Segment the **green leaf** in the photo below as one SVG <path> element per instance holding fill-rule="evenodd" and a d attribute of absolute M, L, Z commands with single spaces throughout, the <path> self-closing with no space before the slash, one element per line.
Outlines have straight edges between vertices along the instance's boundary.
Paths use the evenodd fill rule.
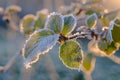
<path fill-rule="evenodd" d="M 120 43 L 120 19 L 118 18 L 117 17 L 114 21 L 114 23 L 112 23 L 112 24 L 109 28 L 109 29 L 111 32 L 112 38 L 114 42 Z"/>
<path fill-rule="evenodd" d="M 35 30 L 38 30 L 44 28 L 46 19 L 48 14 L 48 10 L 47 9 L 43 9 L 43 10 L 37 12 L 37 14 L 34 26 L 35 26 Z"/>
<path fill-rule="evenodd" d="M 68 15 L 64 16 L 64 26 L 62 32 L 63 35 L 69 35 L 75 28 L 77 23 L 76 18 L 72 15 Z"/>
<path fill-rule="evenodd" d="M 91 15 L 97 12 L 90 10 L 89 10 L 84 13 L 87 15 Z"/>
<path fill-rule="evenodd" d="M 51 13 L 48 17 L 46 22 L 45 27 L 50 29 L 54 31 L 56 33 L 60 33 L 62 31 L 64 23 L 64 20 L 62 15 L 58 13 L 52 12 L 54 13 Z"/>
<path fill-rule="evenodd" d="M 5 13 L 13 13 L 20 12 L 21 11 L 21 7 L 16 5 L 10 5 L 12 6 L 8 6 L 5 11 Z"/>
<path fill-rule="evenodd" d="M 47 53 L 51 48 L 52 50 L 52 48 L 56 43 L 59 38 L 59 35 L 58 34 L 54 34 L 54 32 L 48 29 L 41 29 L 37 31 L 36 31 L 31 35 L 30 36 L 26 42 L 23 49 L 23 55 L 25 59 L 25 63 L 26 67 L 30 67 L 30 65 L 36 62 L 37 60 L 38 62 L 39 56 L 39 55 Z"/>
<path fill-rule="evenodd" d="M 87 53 L 89 54 L 84 55 L 83 64 L 82 65 L 82 69 L 86 72 L 92 72 L 95 66 L 96 59 L 95 56 L 94 57 L 91 53 Z"/>
<path fill-rule="evenodd" d="M 70 40 L 67 41 L 63 44 L 61 45 L 60 50 L 59 56 L 61 60 L 65 66 L 71 69 L 80 69 L 80 68 L 82 61 L 82 55 L 83 55 L 79 44 L 77 42 Z"/>
<path fill-rule="evenodd" d="M 96 26 L 97 22 L 97 18 L 98 18 L 96 14 L 95 13 L 87 17 L 86 22 L 87 26 L 90 28 L 94 28 Z"/>
<path fill-rule="evenodd" d="M 98 45 L 99 49 L 105 53 L 107 55 L 111 55 L 115 53 L 118 49 L 117 45 L 113 42 L 111 43 L 110 43 L 106 40 L 100 40 L 98 43 Z"/>
<path fill-rule="evenodd" d="M 25 34 L 25 35 L 29 35 L 34 32 L 35 28 L 34 26 L 35 20 L 35 16 L 31 14 L 27 14 L 29 15 L 24 16 L 20 24 L 20 26 L 21 32 Z"/>

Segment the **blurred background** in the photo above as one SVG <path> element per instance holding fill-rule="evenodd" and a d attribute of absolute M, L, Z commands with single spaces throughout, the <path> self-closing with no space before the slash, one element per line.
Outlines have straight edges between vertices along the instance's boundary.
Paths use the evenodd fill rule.
<path fill-rule="evenodd" d="M 33 65 L 31 69 L 26 70 L 24 66 L 23 65 L 23 60 L 22 56 L 20 56 L 16 59 L 14 64 L 5 72 L 0 72 L 0 80 L 85 80 L 83 75 L 82 72 L 77 71 L 75 70 L 71 70 L 65 67 L 62 63 L 59 58 L 58 50 L 59 50 L 58 43 L 49 53 L 44 56 L 41 56 L 39 61 Z M 9 27 L 3 19 L 3 15 L 0 15 L 0 66 L 2 66 L 6 65 L 9 60 L 16 54 L 20 51 L 24 44 L 25 40 L 24 36 L 20 34 L 20 33 L 13 30 Z M 14 4 L 19 6 L 23 9 L 22 10 L 20 13 L 16 14 L 20 16 L 16 18 L 19 20 L 25 15 L 28 14 L 36 14 L 36 11 L 46 8 L 51 12 L 59 10 L 60 6 L 65 5 L 69 5 L 73 2 L 80 2 L 80 1 L 84 3 L 85 2 L 89 0 L 0 0 L 0 7 L 6 8 L 6 7 Z M 97 57 L 97 60 L 95 68 L 92 74 L 93 80 L 120 80 L 120 75 L 119 77 L 120 71 L 120 65 L 117 64 L 106 58 Z M 120 1 L 118 0 L 103 0 L 102 6 L 109 10 L 111 10 L 116 9 L 120 7 Z M 119 49 L 115 54 L 119 56 L 120 51 Z M 86 42 L 85 43 L 86 45 Z"/>

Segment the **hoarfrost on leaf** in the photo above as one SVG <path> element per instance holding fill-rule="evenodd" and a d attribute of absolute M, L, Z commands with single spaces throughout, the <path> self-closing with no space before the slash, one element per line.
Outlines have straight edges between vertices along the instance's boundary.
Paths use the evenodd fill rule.
<path fill-rule="evenodd" d="M 56 43 L 59 38 L 59 35 L 58 34 L 54 34 L 54 32 L 48 29 L 40 29 L 40 30 L 35 32 L 31 35 L 30 36 L 28 40 L 26 42 L 23 49 L 23 55 L 25 60 L 25 64 L 26 68 L 29 67 L 30 67 L 30 65 L 36 62 L 37 61 L 38 61 L 40 55 L 47 53 L 49 50 L 53 48 L 53 47 Z"/>
<path fill-rule="evenodd" d="M 35 30 L 38 30 L 44 28 L 46 19 L 47 19 L 47 16 L 49 12 L 48 13 L 48 9 L 45 9 L 38 11 L 36 15 L 35 24 L 34 23 Z"/>
<path fill-rule="evenodd" d="M 47 19 L 45 25 L 45 27 L 50 29 L 54 31 L 56 33 L 60 33 L 62 31 L 64 24 L 64 20 L 62 15 L 58 13 L 54 12 L 50 14 Z"/>
<path fill-rule="evenodd" d="M 97 24 L 97 20 L 98 18 L 96 13 L 93 14 L 87 17 L 86 22 L 86 23 L 89 28 L 95 28 L 96 24 Z"/>
<path fill-rule="evenodd" d="M 24 16 L 22 20 L 21 19 L 20 27 L 20 31 L 26 35 L 29 35 L 34 32 L 35 28 L 34 30 L 35 17 L 35 16 L 31 14 L 27 14 L 29 15 Z"/>
<path fill-rule="evenodd" d="M 71 69 L 75 69 L 80 70 L 83 59 L 82 60 L 83 56 L 82 51 L 78 43 L 74 41 L 70 40 L 67 41 L 63 44 L 61 45 L 60 50 L 59 56 L 61 60 L 65 66 Z"/>
<path fill-rule="evenodd" d="M 110 33 L 112 38 L 114 42 L 119 43 L 120 43 L 120 18 L 116 17 L 118 18 L 114 18 L 116 19 L 112 21 L 112 24 L 109 28 Z"/>
<path fill-rule="evenodd" d="M 63 35 L 69 35 L 75 28 L 77 23 L 76 18 L 72 15 L 65 15 L 64 18 L 64 26 L 62 32 Z"/>

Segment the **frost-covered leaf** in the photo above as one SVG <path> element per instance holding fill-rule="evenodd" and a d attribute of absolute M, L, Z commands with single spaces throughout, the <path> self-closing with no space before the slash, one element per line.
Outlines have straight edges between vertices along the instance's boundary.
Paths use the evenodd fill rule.
<path fill-rule="evenodd" d="M 29 35 L 34 32 L 35 28 L 34 26 L 35 20 L 35 16 L 31 14 L 27 14 L 29 15 L 24 16 L 20 24 L 20 26 L 21 32 L 25 34 L 25 35 Z"/>
<path fill-rule="evenodd" d="M 118 49 L 118 47 L 114 42 L 110 43 L 106 40 L 100 40 L 98 43 L 98 45 L 99 49 L 105 53 L 107 55 L 111 55 L 115 53 Z"/>
<path fill-rule="evenodd" d="M 79 44 L 77 42 L 70 40 L 67 41 L 63 44 L 61 45 L 60 50 L 59 56 L 61 60 L 65 66 L 71 69 L 75 69 L 79 70 L 81 66 L 82 62 L 82 55 L 83 55 Z"/>
<path fill-rule="evenodd" d="M 54 32 L 48 29 L 41 29 L 38 31 L 36 31 L 31 35 L 30 36 L 26 42 L 23 49 L 23 55 L 25 59 L 25 63 L 26 67 L 28 67 L 32 64 L 36 62 L 39 58 L 39 55 L 47 53 L 51 48 L 52 50 L 52 48 L 56 43 L 59 37 L 59 35 L 58 34 L 54 34 Z"/>
<path fill-rule="evenodd" d="M 67 35 L 71 33 L 74 29 L 75 28 L 77 23 L 76 18 L 72 15 L 68 15 L 64 16 L 64 26 L 62 32 L 63 35 Z"/>
<path fill-rule="evenodd" d="M 92 72 L 95 66 L 96 59 L 94 55 L 93 57 L 93 54 L 89 53 L 85 55 L 84 55 L 82 67 L 83 71 L 88 72 Z"/>
<path fill-rule="evenodd" d="M 10 5 L 12 6 L 8 6 L 5 11 L 7 13 L 13 13 L 20 12 L 21 11 L 21 7 L 16 5 Z"/>
<path fill-rule="evenodd" d="M 96 26 L 97 22 L 97 17 L 98 19 L 97 14 L 96 15 L 95 13 L 87 17 L 86 22 L 87 26 L 91 28 L 94 28 Z"/>
<path fill-rule="evenodd" d="M 62 15 L 58 13 L 52 12 L 54 13 L 52 13 L 49 15 L 45 24 L 45 27 L 50 29 L 54 31 L 56 33 L 60 33 L 62 31 L 64 23 L 64 20 Z"/>
<path fill-rule="evenodd" d="M 46 19 L 48 14 L 48 10 L 47 9 L 43 9 L 43 10 L 38 11 L 37 14 L 34 26 L 35 26 L 35 30 L 38 30 L 44 28 Z"/>
<path fill-rule="evenodd" d="M 109 29 L 111 32 L 112 38 L 114 42 L 120 43 L 120 19 L 118 18 L 116 18 L 113 23 L 110 24 L 112 24 L 109 28 Z"/>

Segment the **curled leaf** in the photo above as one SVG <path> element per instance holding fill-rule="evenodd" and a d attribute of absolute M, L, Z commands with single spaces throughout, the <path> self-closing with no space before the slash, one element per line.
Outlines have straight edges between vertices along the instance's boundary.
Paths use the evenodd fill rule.
<path fill-rule="evenodd" d="M 35 30 L 38 30 L 44 28 L 46 19 L 48 14 L 48 10 L 46 9 L 45 9 L 38 11 L 37 14 L 35 21 L 34 27 L 35 25 Z"/>
<path fill-rule="evenodd" d="M 47 53 L 49 50 L 53 48 L 53 47 L 56 43 L 59 37 L 59 35 L 58 34 L 54 34 L 54 32 L 50 30 L 46 29 L 40 29 L 40 30 L 35 32 L 31 35 L 30 36 L 28 40 L 26 42 L 23 49 L 23 55 L 25 59 L 25 65 L 26 67 L 30 67 L 30 65 L 36 62 L 37 60 L 38 62 L 39 56 L 39 55 Z"/>
<path fill-rule="evenodd" d="M 56 33 L 60 33 L 62 31 L 64 23 L 64 20 L 62 15 L 58 13 L 52 12 L 54 13 L 52 13 L 49 15 L 45 24 L 45 27 L 50 29 L 54 31 Z"/>
<path fill-rule="evenodd" d="M 115 22 L 111 25 L 109 30 L 111 31 L 112 38 L 114 42 L 120 43 L 120 19 L 118 18 L 117 18 L 113 21 Z"/>
<path fill-rule="evenodd" d="M 13 13 L 20 12 L 21 11 L 21 7 L 16 5 L 10 5 L 12 6 L 8 6 L 5 11 L 7 13 Z"/>
<path fill-rule="evenodd" d="M 29 35 L 34 32 L 35 28 L 34 26 L 35 20 L 35 16 L 31 14 L 27 14 L 29 15 L 24 16 L 20 23 L 20 28 L 21 32 L 25 34 L 25 35 Z"/>
<path fill-rule="evenodd" d="M 72 15 L 67 15 L 65 16 L 64 17 L 64 26 L 62 32 L 63 35 L 68 35 L 73 31 L 76 26 L 77 22 L 75 17 Z"/>
<path fill-rule="evenodd" d="M 79 70 L 81 66 L 82 62 L 82 56 L 83 56 L 80 46 L 77 42 L 70 40 L 68 41 L 67 41 L 63 44 L 61 45 L 60 50 L 59 56 L 61 60 L 65 66 L 71 69 L 75 69 Z"/>
<path fill-rule="evenodd" d="M 96 26 L 97 22 L 97 20 L 98 18 L 96 13 L 93 14 L 87 17 L 86 22 L 87 26 L 91 28 L 94 28 Z"/>

